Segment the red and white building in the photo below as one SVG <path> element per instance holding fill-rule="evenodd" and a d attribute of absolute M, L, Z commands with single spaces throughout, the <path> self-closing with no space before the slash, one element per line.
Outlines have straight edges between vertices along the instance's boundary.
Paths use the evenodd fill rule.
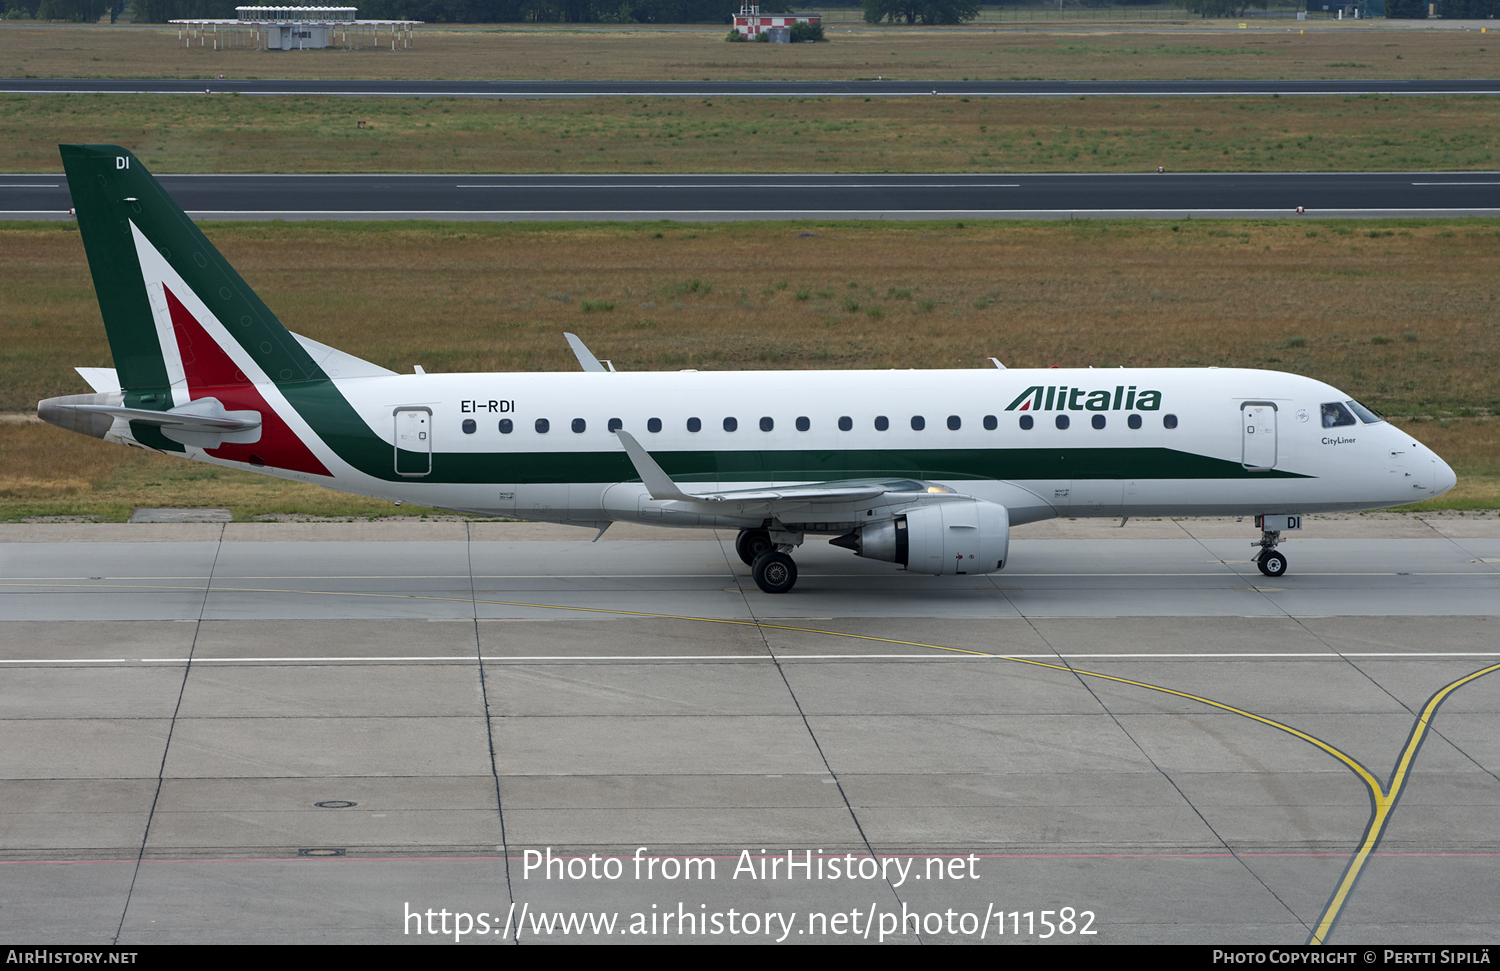
<path fill-rule="evenodd" d="M 758 33 L 775 28 L 789 28 L 797 23 L 821 24 L 821 17 L 816 15 L 806 16 L 784 15 L 760 15 L 758 4 L 743 3 L 740 13 L 734 17 L 734 28 L 748 39 L 753 39 Z"/>

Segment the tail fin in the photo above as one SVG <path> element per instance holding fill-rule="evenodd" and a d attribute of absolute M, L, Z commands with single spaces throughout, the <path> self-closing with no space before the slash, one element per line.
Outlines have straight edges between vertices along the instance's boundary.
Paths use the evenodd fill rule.
<path fill-rule="evenodd" d="M 223 345 L 225 335 L 242 349 L 222 347 L 241 367 L 234 369 L 241 383 L 318 381 L 327 377 L 294 336 L 278 320 L 129 150 L 112 145 L 61 145 L 60 150 L 126 406 L 161 410 L 189 402 L 188 383 L 220 383 L 218 375 L 191 373 L 215 366 L 194 353 L 194 330 L 207 329 L 210 340 Z M 200 326 L 182 327 L 182 310 Z"/>
<path fill-rule="evenodd" d="M 61 145 L 62 157 L 124 400 L 111 403 L 112 413 L 128 420 L 137 442 L 180 453 L 185 445 L 204 447 L 215 457 L 322 475 L 330 474 L 266 398 L 286 401 L 283 393 L 328 384 L 328 376 L 132 154 L 122 147 L 105 145 Z M 258 426 L 246 432 L 183 431 L 204 410 L 258 416 Z M 148 412 L 180 411 L 168 424 L 150 419 Z M 276 394 L 256 389 L 278 385 Z"/>

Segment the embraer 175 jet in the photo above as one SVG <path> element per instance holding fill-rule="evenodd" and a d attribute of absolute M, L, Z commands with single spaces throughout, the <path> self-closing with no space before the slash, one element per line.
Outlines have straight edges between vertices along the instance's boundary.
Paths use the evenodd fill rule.
<path fill-rule="evenodd" d="M 737 551 L 764 592 L 787 592 L 798 578 L 791 552 L 816 533 L 857 554 L 932 575 L 989 574 L 1006 566 L 1011 527 L 1052 517 L 1253 515 L 1262 532 L 1256 562 L 1264 575 L 1280 576 L 1288 564 L 1277 543 L 1306 513 L 1377 508 L 1428 499 L 1455 486 L 1454 472 L 1435 454 L 1343 393 L 1317 380 L 1285 373 L 1243 369 L 1003 369 L 966 370 L 616 373 L 569 335 L 583 373 L 399 374 L 288 331 L 129 151 L 115 146 L 64 145 L 63 160 L 116 368 L 78 368 L 95 392 L 47 399 L 37 409 L 42 420 L 104 440 L 379 498 L 476 514 L 607 528 L 613 522 L 738 529 Z"/>

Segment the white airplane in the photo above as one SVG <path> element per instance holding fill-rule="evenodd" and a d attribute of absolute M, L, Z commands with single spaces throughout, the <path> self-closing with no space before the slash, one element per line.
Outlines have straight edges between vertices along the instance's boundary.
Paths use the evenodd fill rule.
<path fill-rule="evenodd" d="M 1454 487 L 1456 475 L 1438 456 L 1337 389 L 1303 376 L 1252 369 L 1003 369 L 853 371 L 616 373 L 568 334 L 583 373 L 399 374 L 288 331 L 128 150 L 115 146 L 64 145 L 60 147 L 116 368 L 78 368 L 95 392 L 40 401 L 37 414 L 52 424 L 109 441 L 352 493 L 481 515 L 587 525 L 603 531 L 613 522 L 739 529 L 736 547 L 762 591 L 786 593 L 798 579 L 792 553 L 812 534 L 866 557 L 932 575 L 989 574 L 1006 566 L 1010 527 L 1053 517 L 1250 515 L 1262 531 L 1255 562 L 1266 576 L 1281 576 L 1288 563 L 1277 543 L 1309 513 L 1377 508 L 1428 499 Z"/>

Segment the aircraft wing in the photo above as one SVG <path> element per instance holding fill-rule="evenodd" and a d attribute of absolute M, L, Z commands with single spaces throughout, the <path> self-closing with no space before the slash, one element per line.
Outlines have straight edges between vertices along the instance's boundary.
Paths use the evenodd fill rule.
<path fill-rule="evenodd" d="M 700 503 L 737 503 L 764 504 L 768 507 L 860 502 L 892 493 L 909 493 L 913 496 L 951 492 L 948 488 L 910 479 L 835 481 L 760 489 L 734 490 L 695 494 L 687 493 L 667 475 L 633 435 L 621 429 L 615 432 L 653 499 Z"/>
<path fill-rule="evenodd" d="M 692 497 L 700 501 L 720 502 L 741 501 L 760 501 L 764 502 L 793 501 L 804 503 L 829 502 L 858 502 L 878 497 L 890 491 L 879 484 L 864 481 L 852 482 L 828 482 L 809 485 L 779 487 L 765 490 L 739 490 L 697 495 Z"/>

